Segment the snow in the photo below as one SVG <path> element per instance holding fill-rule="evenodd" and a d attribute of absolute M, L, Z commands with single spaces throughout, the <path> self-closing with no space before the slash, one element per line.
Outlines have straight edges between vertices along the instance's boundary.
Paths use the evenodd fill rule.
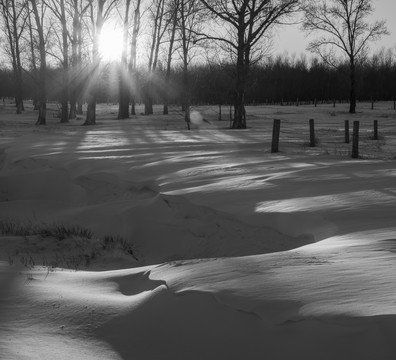
<path fill-rule="evenodd" d="M 92 239 L 73 238 L 60 240 L 48 236 L 3 234 L 0 238 L 0 359 L 12 359 L 300 359 L 393 359 L 396 351 L 393 335 L 396 330 L 396 220 L 395 156 L 396 148 L 395 112 L 389 103 L 379 103 L 373 111 L 368 104 L 360 104 L 361 112 L 353 116 L 346 113 L 346 105 L 285 107 L 269 106 L 247 107 L 249 129 L 241 131 L 229 131 L 227 121 L 217 121 L 216 107 L 203 106 L 193 109 L 194 119 L 191 131 L 186 130 L 182 114 L 175 110 L 169 115 L 140 116 L 127 120 L 114 120 L 114 105 L 99 105 L 98 124 L 94 127 L 81 127 L 77 120 L 63 126 L 50 118 L 46 127 L 35 127 L 32 110 L 17 118 L 12 108 L 0 108 L 0 220 L 12 220 L 24 224 L 67 224 L 89 228 L 94 234 Z M 350 159 L 350 144 L 343 144 L 344 119 L 361 120 L 361 159 Z M 280 153 L 270 154 L 272 118 L 282 119 Z M 103 239 L 105 235 L 123 238 L 133 251 L 133 256 L 119 248 L 103 249 Z M 307 147 L 309 118 L 315 118 L 318 147 Z M 370 139 L 372 119 L 380 119 L 380 141 Z M 87 252 L 96 254 L 87 262 L 74 260 Z"/>

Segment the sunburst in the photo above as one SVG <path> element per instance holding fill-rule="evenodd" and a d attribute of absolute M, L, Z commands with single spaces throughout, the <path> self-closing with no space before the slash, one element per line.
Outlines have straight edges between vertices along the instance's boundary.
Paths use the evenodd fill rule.
<path fill-rule="evenodd" d="M 114 28 L 104 27 L 101 33 L 99 40 L 99 52 L 102 60 L 106 62 L 110 62 L 115 61 L 121 58 L 122 49 L 123 43 L 123 35 L 121 29 Z"/>

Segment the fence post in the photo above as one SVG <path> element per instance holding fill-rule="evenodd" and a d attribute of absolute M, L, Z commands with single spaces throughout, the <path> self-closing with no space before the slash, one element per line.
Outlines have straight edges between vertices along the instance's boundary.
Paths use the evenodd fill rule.
<path fill-rule="evenodd" d="M 374 101 L 372 97 L 371 100 L 371 110 L 374 110 Z"/>
<path fill-rule="evenodd" d="M 271 149 L 271 153 L 275 153 L 279 151 L 279 145 L 280 127 L 280 119 L 274 119 L 273 125 L 272 142 Z"/>
<path fill-rule="evenodd" d="M 309 121 L 310 135 L 310 147 L 315 147 L 315 138 L 314 123 L 314 119 L 310 119 Z"/>
<path fill-rule="evenodd" d="M 349 144 L 350 140 L 349 127 L 349 120 L 345 120 L 345 143 Z"/>
<path fill-rule="evenodd" d="M 230 104 L 229 110 L 229 114 L 230 128 L 232 128 L 233 117 L 232 114 L 232 104 Z"/>
<path fill-rule="evenodd" d="M 353 135 L 352 154 L 352 158 L 358 158 L 359 156 L 359 121 L 354 121 L 353 124 Z"/>
<path fill-rule="evenodd" d="M 373 138 L 374 140 L 378 140 L 378 120 L 374 120 L 374 133 Z"/>
<path fill-rule="evenodd" d="M 219 118 L 218 118 L 220 122 L 222 119 L 222 106 L 223 105 L 219 104 Z"/>

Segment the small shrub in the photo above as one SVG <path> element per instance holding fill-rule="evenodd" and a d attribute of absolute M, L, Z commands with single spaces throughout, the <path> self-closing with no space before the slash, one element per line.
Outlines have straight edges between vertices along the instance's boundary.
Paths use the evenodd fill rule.
<path fill-rule="evenodd" d="M 120 236 L 106 235 L 104 238 L 102 245 L 102 249 L 105 250 L 113 249 L 117 247 L 117 246 L 123 251 L 127 253 L 133 257 L 137 262 L 139 260 L 138 259 L 135 254 L 135 252 L 133 248 L 133 245 L 127 240 Z"/>

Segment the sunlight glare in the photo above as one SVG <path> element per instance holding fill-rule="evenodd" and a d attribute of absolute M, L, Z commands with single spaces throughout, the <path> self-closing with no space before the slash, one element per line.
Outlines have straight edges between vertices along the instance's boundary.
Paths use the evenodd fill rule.
<path fill-rule="evenodd" d="M 123 38 L 123 34 L 121 29 L 112 28 L 104 27 L 101 34 L 99 41 L 99 50 L 102 60 L 109 62 L 117 60 L 121 58 Z"/>

